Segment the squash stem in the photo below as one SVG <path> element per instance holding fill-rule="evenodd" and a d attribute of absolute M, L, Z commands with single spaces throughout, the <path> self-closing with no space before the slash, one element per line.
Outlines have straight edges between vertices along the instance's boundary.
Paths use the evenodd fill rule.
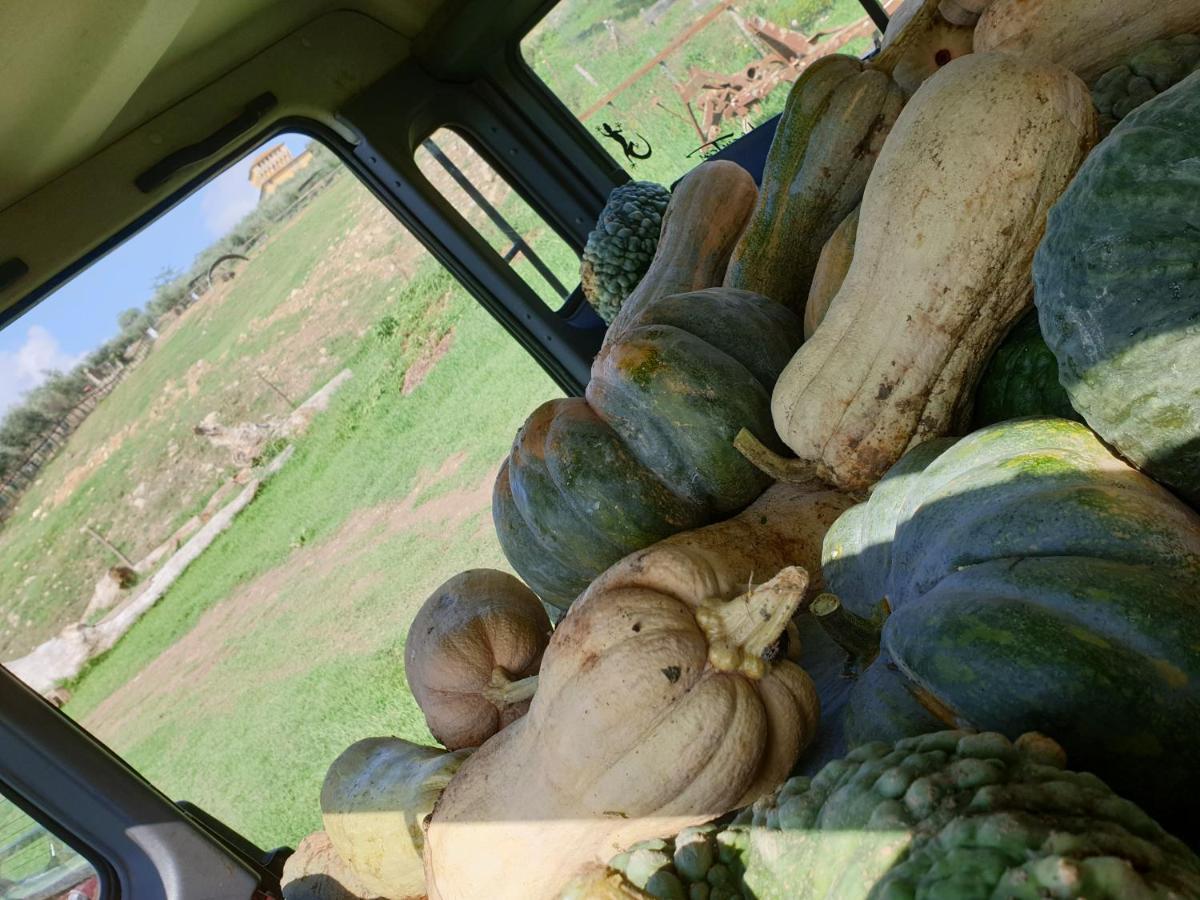
<path fill-rule="evenodd" d="M 801 484 L 813 481 L 817 478 L 816 464 L 804 460 L 784 458 L 767 447 L 753 434 L 744 428 L 739 431 L 734 440 L 733 445 L 751 464 L 773 479 L 780 482 Z"/>
<path fill-rule="evenodd" d="M 867 664 L 879 654 L 880 629 L 877 623 L 851 612 L 844 607 L 838 597 L 830 593 L 823 593 L 814 598 L 808 609 L 827 634 L 854 659 Z"/>
<path fill-rule="evenodd" d="M 738 671 L 752 678 L 761 678 L 769 668 L 763 656 L 784 631 L 806 595 L 809 580 L 807 572 L 802 568 L 793 566 L 784 569 L 768 581 L 729 601 L 711 600 L 695 610 L 696 619 L 709 642 L 709 662 L 714 668 L 724 671 Z"/>
<path fill-rule="evenodd" d="M 490 686 L 481 690 L 481 695 L 498 709 L 502 711 L 508 707 L 520 703 L 533 697 L 536 691 L 539 676 L 535 675 L 513 681 L 502 667 L 495 667 L 492 672 Z"/>

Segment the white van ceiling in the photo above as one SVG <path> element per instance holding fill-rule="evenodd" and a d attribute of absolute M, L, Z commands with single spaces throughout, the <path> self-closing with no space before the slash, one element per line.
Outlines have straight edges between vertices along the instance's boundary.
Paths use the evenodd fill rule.
<path fill-rule="evenodd" d="M 417 34 L 441 4 L 438 0 L 82 0 L 3 0 L 0 4 L 0 211 L 104 148 L 108 144 L 323 13 L 335 9 L 356 9 L 409 38 Z"/>

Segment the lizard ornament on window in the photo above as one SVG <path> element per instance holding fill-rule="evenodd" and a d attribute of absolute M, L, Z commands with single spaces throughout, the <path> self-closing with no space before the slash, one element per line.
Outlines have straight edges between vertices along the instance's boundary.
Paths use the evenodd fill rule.
<path fill-rule="evenodd" d="M 645 152 L 640 152 L 637 148 L 637 143 L 625 137 L 620 126 L 615 128 L 607 123 L 602 123 L 601 134 L 617 142 L 620 146 L 626 158 L 631 161 L 644 160 L 650 158 L 652 151 L 651 143 L 643 136 L 637 133 L 637 137 L 645 146 Z"/>

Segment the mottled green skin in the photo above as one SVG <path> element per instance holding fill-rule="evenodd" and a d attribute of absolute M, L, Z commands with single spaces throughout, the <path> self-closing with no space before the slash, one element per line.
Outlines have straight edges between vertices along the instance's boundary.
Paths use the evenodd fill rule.
<path fill-rule="evenodd" d="M 662 218 L 671 196 L 670 189 L 652 182 L 634 181 L 617 187 L 611 192 L 595 228 L 588 236 L 581 258 L 581 286 L 588 301 L 607 324 L 612 322 L 624 301 L 634 289 L 651 264 L 660 238 Z"/>
<path fill-rule="evenodd" d="M 1077 764 L 1096 773 L 1163 818 L 1180 813 L 1200 783 L 1200 518 L 1161 487 L 1114 458 L 1085 426 L 1059 419 L 1033 418 L 994 425 L 960 440 L 932 461 L 923 459 L 899 490 L 883 491 L 846 515 L 872 524 L 858 544 L 845 538 L 849 532 L 836 523 L 829 535 L 840 544 L 840 564 L 823 568 L 828 587 L 851 611 L 874 610 L 885 598 L 891 610 L 881 633 L 881 653 L 851 694 L 846 726 L 850 743 L 873 738 L 893 739 L 935 719 L 1014 734 L 1041 729 L 1060 741 Z"/>
<path fill-rule="evenodd" d="M 621 558 L 670 535 L 729 517 L 751 503 L 770 482 L 731 446 L 743 426 L 779 449 L 770 414 L 770 393 L 775 380 L 802 340 L 802 322 L 777 303 L 745 291 L 714 289 L 658 299 L 596 358 L 585 397 L 551 401 L 534 412 L 519 432 L 493 492 L 493 516 L 501 546 L 514 569 L 544 601 L 564 609 L 602 571 Z"/>
<path fill-rule="evenodd" d="M 1057 360 L 1042 336 L 1038 325 L 1036 312 L 1031 312 L 1017 323 L 994 353 L 979 382 L 974 399 L 973 424 L 976 428 L 1011 419 L 1035 415 L 1045 415 L 1077 420 L 1082 419 L 1071 405 L 1066 391 L 1059 382 Z"/>
<path fill-rule="evenodd" d="M 776 900 L 880 900 L 1067 897 L 1094 900 L 1200 897 L 1200 859 L 1135 805 L 1117 796 L 1094 775 L 1065 770 L 1061 747 L 1039 735 L 1026 735 L 1013 743 L 1001 734 L 937 731 L 891 743 L 869 742 L 825 766 L 815 777 L 794 777 L 721 828 L 689 829 L 673 841 L 648 841 L 616 857 L 610 865 L 649 897 L 717 900 L 708 875 L 718 862 L 737 882 L 718 896 Z"/>
<path fill-rule="evenodd" d="M 1150 42 L 1132 55 L 1127 63 L 1117 66 L 1100 76 L 1092 87 L 1092 97 L 1098 112 L 1102 133 L 1107 133 L 1122 119 L 1135 109 L 1185 78 L 1200 67 L 1200 35 L 1185 34 Z"/>
<path fill-rule="evenodd" d="M 1097 433 L 1138 466 L 1194 503 L 1200 502 L 1200 216 L 1200 72 L 1131 112 L 1089 157 L 1049 215 L 1047 232 L 1034 260 L 1035 296 L 1042 333 L 1059 362 L 1060 377 L 1075 407 Z"/>

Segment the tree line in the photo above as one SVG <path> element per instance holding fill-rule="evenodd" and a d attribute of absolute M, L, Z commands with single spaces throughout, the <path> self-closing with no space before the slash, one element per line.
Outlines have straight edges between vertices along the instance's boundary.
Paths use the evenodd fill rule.
<path fill-rule="evenodd" d="M 186 271 L 165 267 L 152 279 L 150 299 L 143 306 L 126 309 L 117 316 L 118 333 L 89 353 L 70 371 L 51 371 L 0 419 L 0 483 L 7 481 L 95 386 L 88 373 L 102 380 L 123 363 L 124 354 L 168 313 L 186 308 L 206 291 L 209 268 L 222 256 L 245 251 L 272 227 L 293 216 L 303 205 L 302 198 L 310 194 L 314 184 L 338 171 L 338 161 L 332 152 L 314 140 L 306 146 L 313 154 L 314 162 L 273 194 L 265 197 L 226 234 L 198 253 Z"/>

